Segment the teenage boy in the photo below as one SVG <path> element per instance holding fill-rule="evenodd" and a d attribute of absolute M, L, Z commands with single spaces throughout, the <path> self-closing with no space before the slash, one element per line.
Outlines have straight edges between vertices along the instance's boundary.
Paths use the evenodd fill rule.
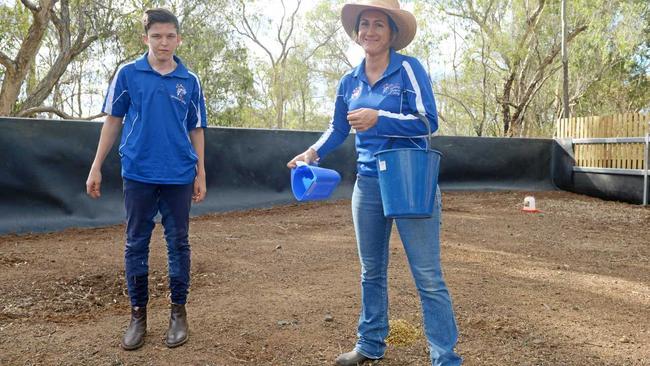
<path fill-rule="evenodd" d="M 154 227 L 154 218 L 160 211 L 168 253 L 169 284 L 171 295 L 171 317 L 165 340 L 167 347 L 181 346 L 188 340 L 188 326 L 185 307 L 190 281 L 190 248 L 188 240 L 190 201 L 201 202 L 206 194 L 206 176 L 204 164 L 204 129 L 206 125 L 205 103 L 198 77 L 186 68 L 174 52 L 181 42 L 179 23 L 175 15 L 165 9 L 146 10 L 143 19 L 144 33 L 143 40 L 149 51 L 136 60 L 120 67 L 109 87 L 103 108 L 107 116 L 102 129 L 96 154 L 86 184 L 87 194 L 93 198 L 99 198 L 102 177 L 101 166 L 121 130 L 119 153 L 121 159 L 126 219 L 125 271 L 131 306 L 131 320 L 121 342 L 122 349 L 133 350 L 143 346 L 146 332 L 146 308 L 148 301 L 148 259 L 150 238 Z"/>

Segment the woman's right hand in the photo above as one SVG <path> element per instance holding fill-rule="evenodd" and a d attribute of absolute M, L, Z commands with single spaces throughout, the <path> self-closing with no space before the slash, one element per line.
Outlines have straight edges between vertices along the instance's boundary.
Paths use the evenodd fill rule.
<path fill-rule="evenodd" d="M 291 169 L 296 167 L 298 161 L 302 161 L 308 164 L 318 161 L 319 157 L 317 153 L 313 148 L 309 148 L 304 152 L 294 157 L 292 160 L 287 163 L 287 167 Z"/>

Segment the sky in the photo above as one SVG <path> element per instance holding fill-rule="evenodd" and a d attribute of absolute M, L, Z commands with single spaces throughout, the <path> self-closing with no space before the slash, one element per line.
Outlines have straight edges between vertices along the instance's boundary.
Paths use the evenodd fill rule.
<path fill-rule="evenodd" d="M 278 0 L 262 0 L 260 7 L 266 16 L 275 21 L 281 20 L 283 10 Z M 355 65 L 361 62 L 364 56 L 363 50 L 351 40 L 347 53 L 348 59 Z M 451 40 L 449 40 L 441 45 L 442 55 L 439 56 L 441 60 L 451 59 L 453 44 Z M 300 7 L 299 14 L 303 15 L 313 9 L 319 1 L 315 0 L 302 0 Z M 247 44 L 254 55 L 264 59 L 268 57 L 261 48 L 249 40 Z M 296 0 L 284 0 L 288 15 L 294 10 L 297 2 Z M 446 72 L 442 63 L 435 66 L 431 73 L 438 74 Z M 414 3 L 411 1 L 402 3 L 402 9 L 413 11 Z M 270 34 L 266 37 L 270 42 L 274 34 Z M 430 21 L 435 21 L 435 18 Z"/>
<path fill-rule="evenodd" d="M 273 21 L 272 28 L 273 30 L 277 29 L 277 24 L 282 16 L 282 7 L 279 0 L 260 0 L 254 10 L 252 7 L 251 11 L 263 11 L 265 15 Z M 347 53 L 348 59 L 355 65 L 361 62 L 364 56 L 363 49 L 351 41 Z M 262 60 L 267 60 L 268 58 L 264 51 L 257 45 L 249 40 L 245 40 L 252 53 Z M 311 10 L 320 2 L 316 0 L 303 0 L 300 7 L 299 14 L 303 15 Z M 273 31 L 265 35 L 261 35 L 264 44 L 278 44 L 274 39 L 275 34 Z M 297 2 L 296 0 L 284 0 L 288 15 L 295 9 Z M 0 0 L 0 5 L 7 6 L 14 6 L 17 0 Z M 413 2 L 403 4 L 403 8 L 412 11 Z M 95 110 L 94 105 L 100 103 L 94 100 L 89 102 Z M 432 73 L 436 73 L 441 72 L 441 70 L 432 70 Z M 321 92 L 326 92 L 324 87 L 320 91 Z M 449 47 L 444 48 L 449 49 Z"/>
<path fill-rule="evenodd" d="M 282 14 L 282 7 L 276 5 L 280 2 L 276 0 L 267 0 L 261 2 L 266 2 L 270 5 L 264 8 L 265 14 L 271 18 L 280 21 Z M 361 62 L 364 55 L 362 49 L 351 42 L 351 46 L 348 51 L 348 57 L 353 61 Z M 319 1 L 315 0 L 303 0 L 298 14 L 303 15 L 313 9 Z M 285 4 L 288 12 L 294 10 L 296 5 L 296 0 L 285 0 Z M 411 3 L 402 5 L 402 8 L 407 10 L 412 11 L 413 5 L 414 4 Z M 277 6 L 272 6 L 274 4 Z"/>
<path fill-rule="evenodd" d="M 272 30 L 267 35 L 259 34 L 264 44 L 272 44 L 277 45 L 274 31 L 277 31 L 277 24 L 281 19 L 283 12 L 282 6 L 278 0 L 262 0 L 257 3 L 255 8 L 251 8 L 249 12 L 258 11 L 263 11 L 265 15 L 273 21 Z M 442 75 L 451 71 L 451 63 L 453 48 L 453 40 L 449 39 L 446 43 L 441 44 L 441 53 L 431 66 L 431 78 L 434 80 L 440 79 Z M 362 48 L 352 41 L 350 41 L 346 54 L 353 65 L 360 64 L 365 55 Z M 263 49 L 250 40 L 245 39 L 246 44 L 253 55 L 262 60 L 267 61 L 268 56 Z M 304 15 L 315 7 L 319 1 L 315 0 L 303 0 L 300 5 L 299 14 Z M 319 99 L 328 100 L 326 85 L 316 86 L 314 99 Z M 298 1 L 295 0 L 284 0 L 288 17 L 295 8 Z M 402 8 L 412 12 L 415 4 L 411 1 L 402 4 Z M 331 105 L 322 105 L 323 113 L 329 112 Z M 440 32 L 445 31 L 441 27 Z M 435 18 L 430 21 L 435 22 Z"/>

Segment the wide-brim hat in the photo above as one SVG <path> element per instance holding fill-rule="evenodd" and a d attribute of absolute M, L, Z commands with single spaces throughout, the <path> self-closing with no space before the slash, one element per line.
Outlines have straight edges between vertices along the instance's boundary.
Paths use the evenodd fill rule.
<path fill-rule="evenodd" d="M 366 10 L 378 10 L 387 14 L 395 23 L 398 29 L 397 37 L 391 42 L 391 47 L 397 50 L 403 49 L 414 39 L 417 29 L 417 23 L 413 14 L 406 10 L 402 10 L 398 0 L 363 0 L 352 3 L 348 3 L 344 5 L 341 11 L 341 19 L 344 29 L 351 38 L 358 43 L 355 32 L 355 28 L 360 14 Z"/>

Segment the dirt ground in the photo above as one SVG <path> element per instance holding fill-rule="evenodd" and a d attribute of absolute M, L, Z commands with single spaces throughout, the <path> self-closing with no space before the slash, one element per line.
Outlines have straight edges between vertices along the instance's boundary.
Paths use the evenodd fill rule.
<path fill-rule="evenodd" d="M 205 216 L 192 220 L 191 233 L 193 281 L 188 306 L 191 336 L 186 346 L 168 350 L 161 341 L 168 322 L 166 254 L 159 226 L 154 234 L 150 264 L 149 332 L 143 349 L 127 353 L 119 348 L 119 340 L 128 322 L 129 312 L 123 273 L 123 226 L 94 229 L 74 229 L 58 233 L 0 236 L 0 365 L 330 365 L 337 354 L 353 348 L 359 307 L 359 268 L 348 200 Z M 443 270 L 454 301 L 460 334 L 458 351 L 469 365 L 650 365 L 650 210 L 634 205 L 606 201 L 563 192 L 535 193 L 540 214 L 520 212 L 525 192 L 443 193 Z M 389 273 L 390 312 L 393 342 L 380 365 L 429 365 L 421 332 L 420 305 L 401 244 L 394 230 Z"/>

